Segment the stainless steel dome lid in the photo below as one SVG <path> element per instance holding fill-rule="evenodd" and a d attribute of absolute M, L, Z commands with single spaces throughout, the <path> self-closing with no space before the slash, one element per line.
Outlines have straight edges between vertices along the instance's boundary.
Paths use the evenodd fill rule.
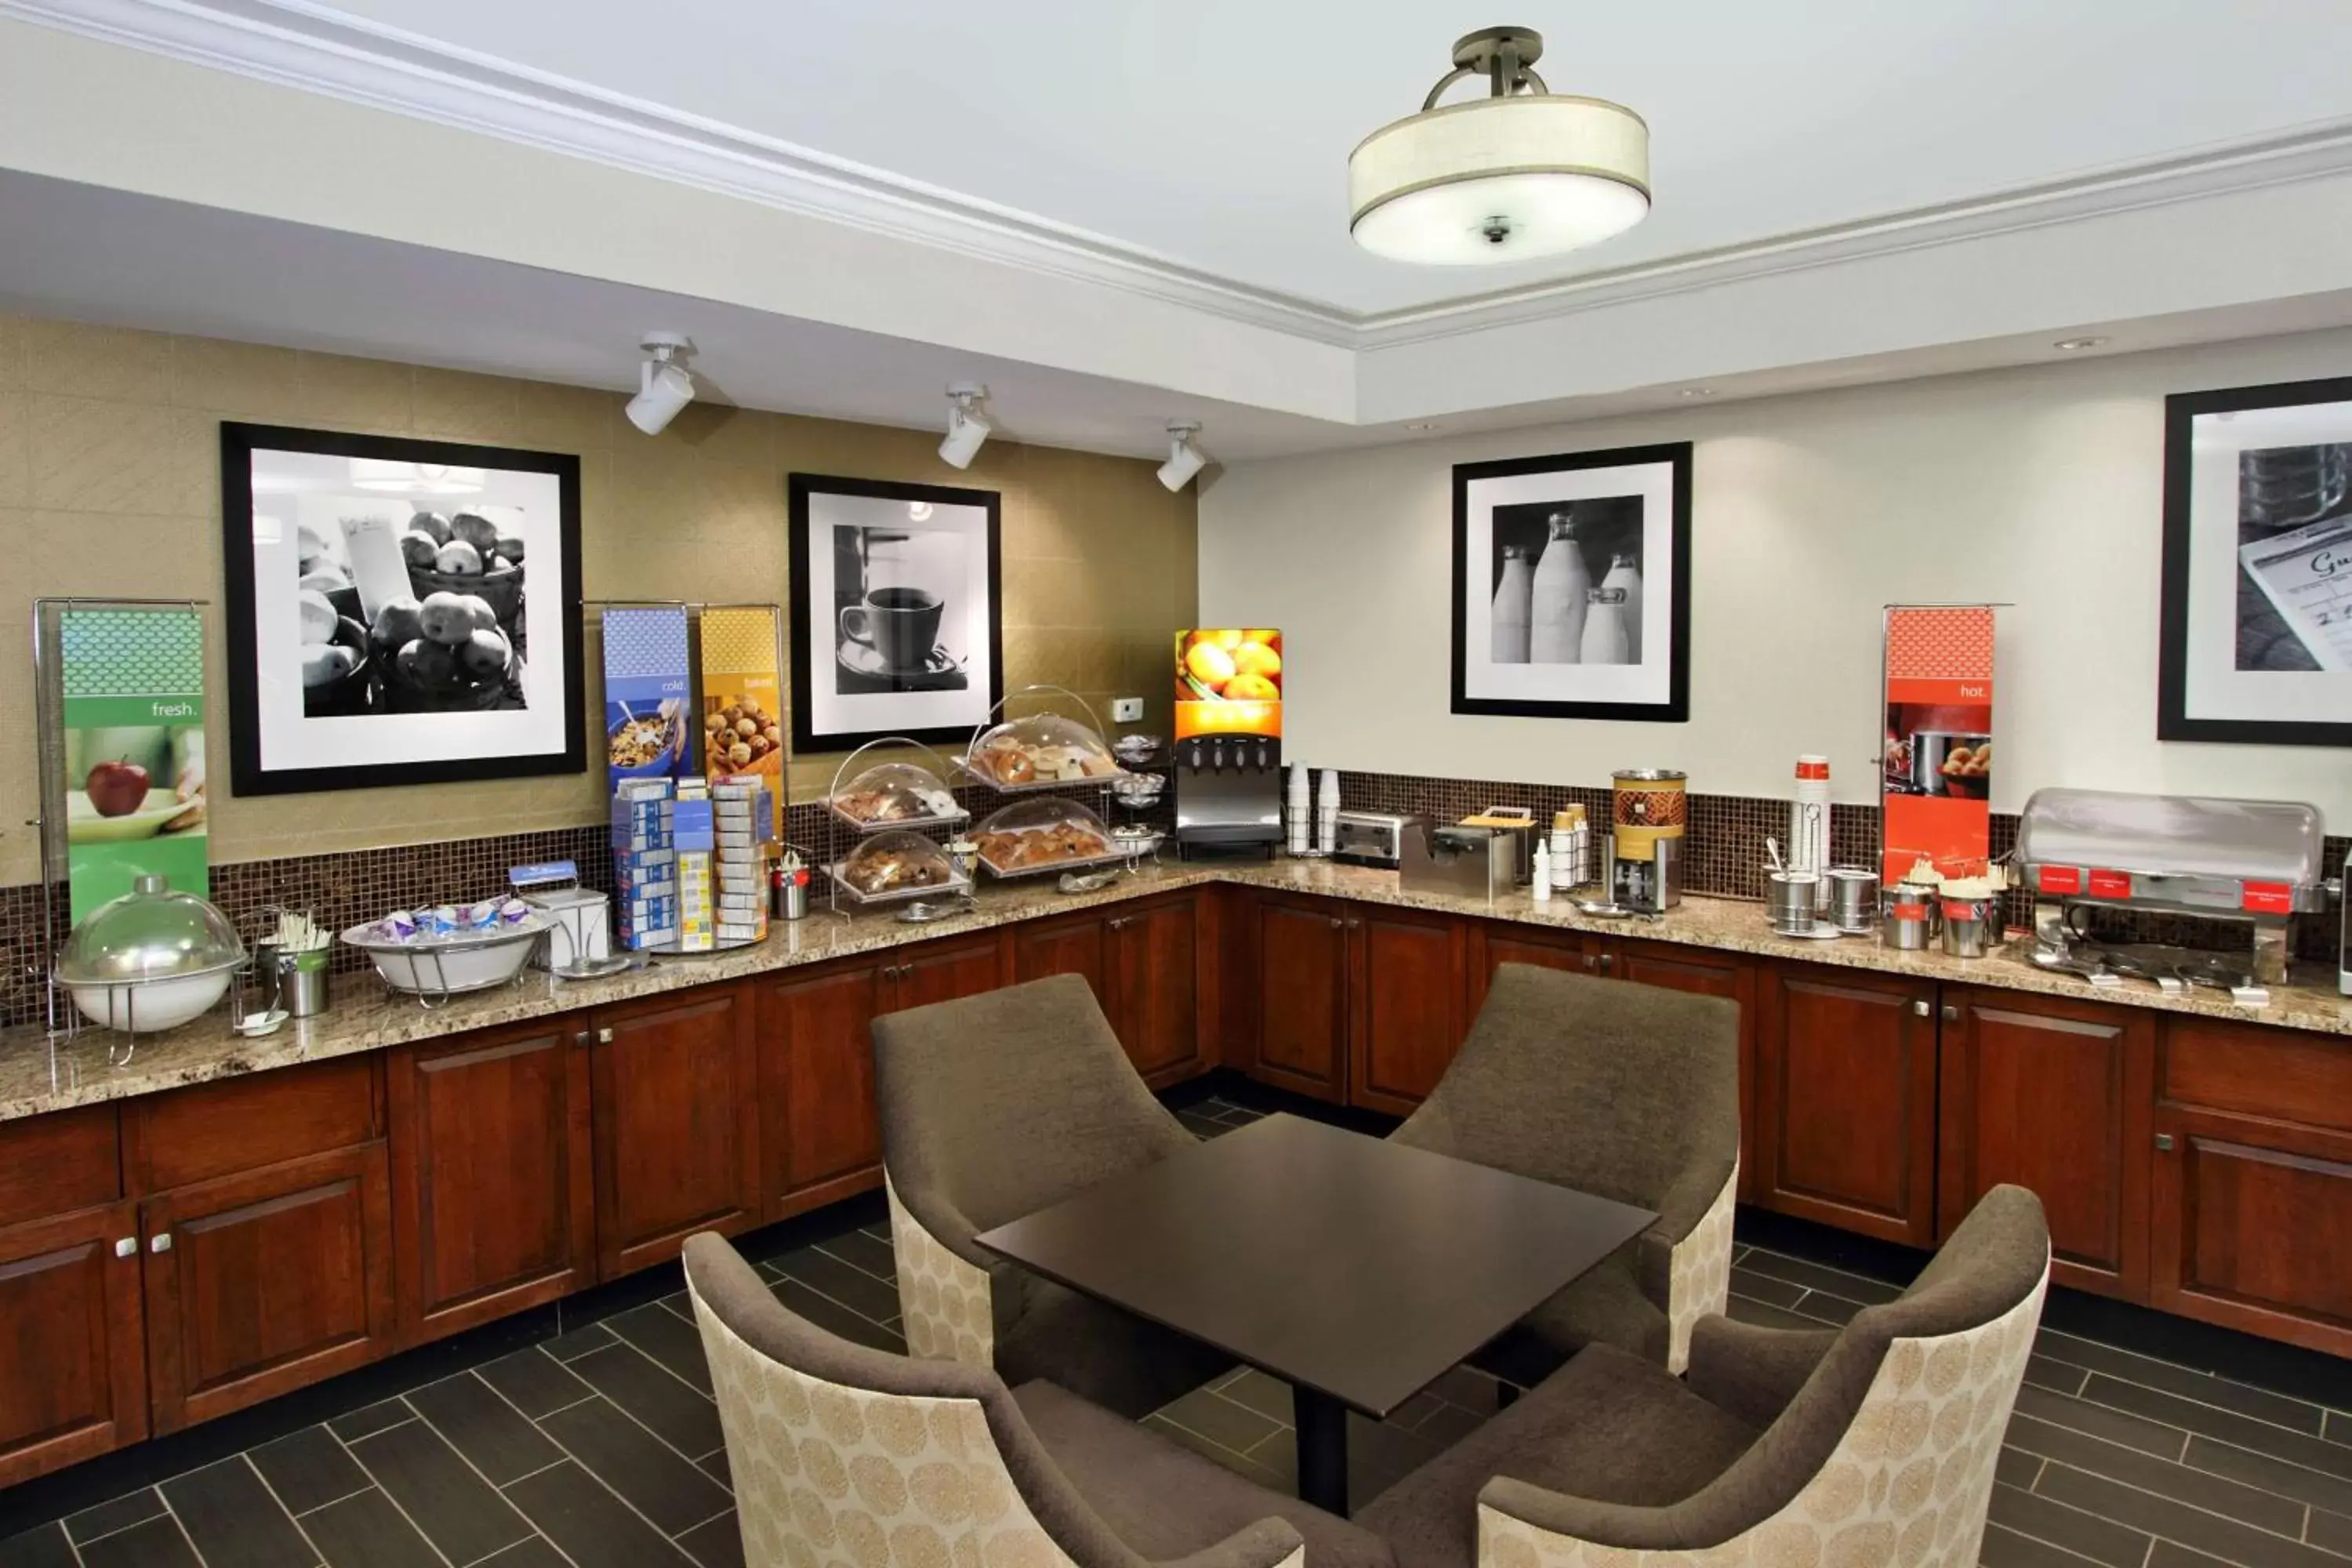
<path fill-rule="evenodd" d="M 137 877 L 132 890 L 104 904 L 79 922 L 69 934 L 57 963 L 57 978 L 66 984 L 100 984 L 170 979 L 216 973 L 239 966 L 246 961 L 246 949 L 227 918 L 214 905 L 194 894 L 171 890 L 165 877 L 150 874 Z"/>

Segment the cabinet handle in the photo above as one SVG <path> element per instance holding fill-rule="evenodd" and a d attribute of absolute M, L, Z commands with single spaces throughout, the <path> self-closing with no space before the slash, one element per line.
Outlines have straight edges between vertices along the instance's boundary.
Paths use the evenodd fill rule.
<path fill-rule="evenodd" d="M 1941 1010 L 1942 1019 L 1946 1022 L 1958 1023 L 1960 1019 L 1960 1011 L 1957 1005 L 1946 1004 Z"/>
<path fill-rule="evenodd" d="M 581 1029 L 574 1037 L 575 1045 L 584 1047 L 590 1045 L 592 1041 L 591 1032 L 585 1029 Z"/>
<path fill-rule="evenodd" d="M 2155 1136 L 2155 1146 L 2160 1152 L 2172 1152 L 2175 1146 L 2174 1138 L 2169 1134 L 2159 1133 Z"/>
<path fill-rule="evenodd" d="M 1340 917 L 1329 917 L 1329 927 L 1335 930 L 1343 929 L 1346 923 Z"/>
<path fill-rule="evenodd" d="M 1914 1000 L 1912 1009 L 1916 1016 L 1923 1017 L 1932 1016 L 1933 1007 L 1928 1000 L 1922 998 Z"/>
<path fill-rule="evenodd" d="M 1124 929 L 1128 922 L 1123 917 L 1110 920 L 1108 923 L 1108 929 L 1114 931 Z"/>
<path fill-rule="evenodd" d="M 1360 918 L 1349 918 L 1347 921 L 1348 930 L 1360 930 L 1363 923 Z"/>
<path fill-rule="evenodd" d="M 608 1026 L 598 1028 L 595 1033 L 596 1042 L 600 1044 L 608 1045 L 612 1043 L 614 1038 L 613 1030 Z"/>
<path fill-rule="evenodd" d="M 172 1250 L 173 1239 L 170 1232 L 162 1232 L 152 1237 L 149 1243 L 149 1250 L 152 1253 L 160 1254 Z"/>
<path fill-rule="evenodd" d="M 1589 973 L 1597 971 L 1598 960 L 1596 956 L 1591 954 L 1584 954 L 1582 961 L 1582 966 Z"/>
<path fill-rule="evenodd" d="M 1599 961 L 1601 971 L 1607 973 L 1613 971 L 1615 955 L 1612 953 L 1604 953 L 1600 956 Z"/>
<path fill-rule="evenodd" d="M 113 1248 L 114 1256 L 120 1258 L 134 1258 L 138 1252 L 138 1237 L 132 1236 L 120 1238 L 115 1241 Z"/>

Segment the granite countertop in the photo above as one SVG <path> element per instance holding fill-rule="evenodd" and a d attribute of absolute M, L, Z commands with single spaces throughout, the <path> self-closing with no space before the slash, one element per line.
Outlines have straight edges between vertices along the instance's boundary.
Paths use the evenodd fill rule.
<path fill-rule="evenodd" d="M 1395 872 L 1315 861 L 1150 867 L 1094 894 L 1062 895 L 1050 877 L 985 888 L 971 910 L 941 921 L 909 926 L 881 911 L 843 919 L 818 907 L 803 921 L 772 923 L 767 942 L 719 954 L 664 958 L 607 979 L 569 983 L 530 969 L 513 985 L 455 998 L 431 1010 L 363 975 L 338 975 L 334 1005 L 326 1015 L 249 1041 L 230 1031 L 225 1007 L 179 1029 L 135 1039 L 93 1028 L 52 1046 L 37 1027 L 0 1033 L 0 1121 L 374 1049 L 961 934 L 1216 881 L 1648 941 L 2352 1036 L 2352 999 L 2337 994 L 2332 973 L 2300 973 L 2262 1009 L 2241 1007 L 2211 990 L 2168 996 L 2145 984 L 2095 989 L 2073 976 L 2032 965 L 2020 941 L 1981 961 L 1892 950 L 1867 939 L 1805 942 L 1772 935 L 1758 902 L 1692 898 L 1660 920 L 1603 920 L 1582 915 L 1564 898 L 1538 903 L 1523 891 L 1495 900 L 1404 889 Z"/>

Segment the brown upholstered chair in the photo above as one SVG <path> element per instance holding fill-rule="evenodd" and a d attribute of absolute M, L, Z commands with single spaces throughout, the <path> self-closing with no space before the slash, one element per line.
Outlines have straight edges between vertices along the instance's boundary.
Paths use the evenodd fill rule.
<path fill-rule="evenodd" d="M 1158 1436 L 1043 1382 L 1010 1391 L 992 1372 L 949 1361 L 908 1359 L 840 1340 L 787 1310 L 730 1245 L 708 1232 L 689 1239 L 684 1251 L 688 1284 L 712 1374 L 747 1561 L 752 1568 L 845 1562 L 881 1568 L 1131 1568 L 1178 1563 L 1195 1568 L 1393 1568 L 1379 1539 L 1311 1506 L 1265 1489 Z"/>
<path fill-rule="evenodd" d="M 1710 1317 L 1697 1326 L 1685 1382 L 1608 1345 L 1591 1347 L 1490 1423 L 1395 1486 L 1361 1513 L 1359 1522 L 1384 1536 L 1404 1568 L 1594 1568 L 1639 1561 L 1648 1568 L 1813 1563 L 1975 1568 L 2001 1440 L 2037 1329 L 2048 1277 L 2049 1242 L 2041 1204 L 2027 1189 L 2004 1185 L 1988 1194 L 1902 1298 L 1860 1310 L 1843 1330 L 1780 1331 Z"/>
<path fill-rule="evenodd" d="M 1636 1240 L 1540 1306 L 1519 1325 L 1549 1350 L 1542 1371 L 1588 1343 L 1611 1344 L 1681 1372 L 1694 1323 L 1727 1303 L 1738 1157 L 1738 1008 L 1729 1001 L 1516 963 L 1501 964 L 1466 1042 L 1429 1098 L 1391 1136 L 1393 1141 L 1652 1209 L 1661 1217 Z"/>
<path fill-rule="evenodd" d="M 1046 1377 L 1093 1403 L 1138 1418 L 1224 1371 L 1231 1360 L 1181 1336 L 1034 1276 L 977 1247 L 975 1236 L 1196 1144 L 1197 1141 L 1152 1095 L 1134 1070 L 1084 979 L 1066 974 L 877 1018 L 872 1026 L 887 1191 L 903 1323 L 911 1352 L 993 1368 L 1013 1384 Z"/>

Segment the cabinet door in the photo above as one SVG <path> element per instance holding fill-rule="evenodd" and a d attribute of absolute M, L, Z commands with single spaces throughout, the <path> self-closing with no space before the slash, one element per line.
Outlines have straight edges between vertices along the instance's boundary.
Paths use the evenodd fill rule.
<path fill-rule="evenodd" d="M 878 964 L 856 963 L 820 970 L 793 972 L 762 984 L 759 1004 L 760 1058 L 768 1218 L 781 1218 L 879 1184 L 881 1151 L 876 1105 L 870 1026 L 889 984 Z"/>
<path fill-rule="evenodd" d="M 394 1323 L 386 1152 L 381 1142 L 295 1160 L 165 1193 L 143 1203 L 145 1325 L 153 1429 L 170 1432 L 362 1365 L 390 1347 Z"/>
<path fill-rule="evenodd" d="M 1270 1082 L 1326 1100 L 1342 1098 L 1347 1030 L 1347 931 L 1338 905 L 1268 896 L 1257 904 L 1256 1071 Z"/>
<path fill-rule="evenodd" d="M 1139 1072 L 1156 1088 L 1194 1075 L 1201 1068 L 1197 986 L 1198 955 L 1194 903 L 1189 897 L 1123 910 L 1108 920 L 1109 987 L 1114 1002 L 1113 1021 L 1125 1049 Z"/>
<path fill-rule="evenodd" d="M 1759 1153 L 1764 1164 L 1763 1202 L 1776 1210 L 1914 1246 L 1931 1246 L 1935 1233 L 1936 994 L 1933 983 L 1885 978 L 1823 966 L 1776 965 L 1765 971 L 1759 1022 Z"/>
<path fill-rule="evenodd" d="M 1554 969 L 1585 972 L 1589 967 L 1587 939 L 1576 933 L 1543 931 L 1529 928 L 1482 922 L 1473 929 L 1466 951 L 1465 1018 L 1473 1022 L 1484 1005 L 1496 969 L 1504 963 L 1517 963 Z M 1591 946 L 1596 951 L 1603 944 L 1596 938 Z"/>
<path fill-rule="evenodd" d="M 604 1279 L 676 1257 L 687 1236 L 705 1228 L 730 1234 L 760 1223 L 759 1105 L 751 998 L 738 986 L 709 986 L 637 1005 L 598 1010 L 592 1055 L 599 1263 Z"/>
<path fill-rule="evenodd" d="M 2159 1102 L 2154 1118 L 2158 1148 L 2152 1190 L 2151 1305 L 2168 1310 L 2333 1353 L 2352 1356 L 2352 1135 Z"/>
<path fill-rule="evenodd" d="M 1350 1067 L 1348 1103 L 1395 1114 L 1407 1114 L 1429 1094 L 1462 1045 L 1463 1028 L 1465 922 L 1367 905 L 1351 907 L 1347 918 L 1353 978 L 1349 1005 Z"/>
<path fill-rule="evenodd" d="M 975 940 L 947 940 L 923 943 L 908 951 L 908 956 L 895 966 L 895 981 L 887 996 L 886 1010 L 900 1010 L 958 999 L 999 988 L 1003 984 L 1001 945 L 995 938 Z"/>
<path fill-rule="evenodd" d="M 1762 1171 L 1754 1152 L 1757 1142 L 1756 982 L 1758 967 L 1752 961 L 1680 945 L 1624 939 L 1610 942 L 1598 955 L 1601 972 L 1632 983 L 1729 999 L 1739 1006 L 1738 1060 L 1741 1161 L 1738 1196 L 1754 1202 L 1761 1189 Z"/>
<path fill-rule="evenodd" d="M 386 1062 L 400 1339 L 409 1345 L 547 1301 L 593 1283 L 595 1277 L 594 1198 L 588 1030 L 577 1017 L 401 1048 Z"/>
<path fill-rule="evenodd" d="M 141 1268 L 135 1205 L 120 1203 L 0 1228 L 0 1489 L 140 1439 L 148 1430 L 140 1299 Z M 117 1256 L 117 1244 L 128 1240 L 130 1255 Z"/>
<path fill-rule="evenodd" d="M 1009 941 L 1012 984 L 1022 984 L 1059 974 L 1075 973 L 1085 979 L 1108 1016 L 1114 1005 L 1110 962 L 1107 953 L 1108 922 L 1099 914 L 1089 913 L 1074 918 L 1022 923 L 1012 927 Z"/>
<path fill-rule="evenodd" d="M 1987 1189 L 2004 1182 L 2027 1186 L 2042 1198 L 2052 1236 L 2053 1279 L 2078 1288 L 2145 1301 L 2147 1283 L 2147 1205 L 2155 1026 L 2148 1012 L 2023 994 L 1946 987 L 1941 1008 L 1938 1236 L 1948 1236 Z"/>

